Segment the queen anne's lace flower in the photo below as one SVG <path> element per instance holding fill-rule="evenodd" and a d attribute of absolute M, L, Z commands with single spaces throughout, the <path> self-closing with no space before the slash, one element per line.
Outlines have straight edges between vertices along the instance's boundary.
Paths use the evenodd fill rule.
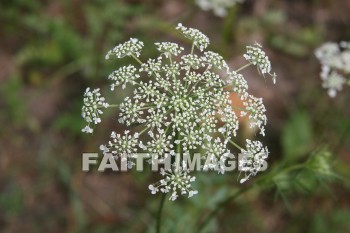
<path fill-rule="evenodd" d="M 109 59 L 112 57 L 110 56 L 115 56 L 117 58 L 122 58 L 126 56 L 134 56 L 139 57 L 140 55 L 140 53 L 144 45 L 143 42 L 139 41 L 138 39 L 132 38 L 130 40 L 124 43 L 117 46 L 113 49 L 109 51 L 106 55 L 105 59 Z"/>
<path fill-rule="evenodd" d="M 244 107 L 245 105 L 245 110 L 241 111 L 241 115 L 244 116 L 248 113 L 249 113 L 250 125 L 251 128 L 254 128 L 256 126 L 260 129 L 260 133 L 264 136 L 265 135 L 265 131 L 264 126 L 267 122 L 267 118 L 265 114 L 266 110 L 264 105 L 263 104 L 262 98 L 257 98 L 253 96 L 250 95 L 244 103 L 243 101 Z"/>
<path fill-rule="evenodd" d="M 162 69 L 162 57 L 158 57 L 158 59 L 150 59 L 145 63 L 142 64 L 140 69 L 138 70 L 141 72 L 146 72 L 148 75 L 149 76 L 153 75 L 158 76 Z"/>
<path fill-rule="evenodd" d="M 263 166 L 264 166 L 269 153 L 267 147 L 264 147 L 260 141 L 252 141 L 248 139 L 246 141 L 246 149 L 242 149 L 241 151 L 241 155 L 242 157 L 239 161 L 239 170 L 245 173 L 245 177 L 240 180 L 241 184 L 242 183 L 246 181 L 251 177 L 249 176 L 255 176 L 258 172 L 262 170 Z"/>
<path fill-rule="evenodd" d="M 336 97 L 337 92 L 341 91 L 344 85 L 346 84 L 350 85 L 350 42 L 342 42 L 339 44 L 331 42 L 327 42 L 315 51 L 315 55 L 320 62 L 322 66 L 322 70 L 320 75 L 322 80 L 322 84 L 323 88 L 327 89 L 330 97 Z"/>
<path fill-rule="evenodd" d="M 148 133 L 152 140 L 146 143 L 148 144 L 144 146 L 142 142 L 140 142 L 140 148 L 141 148 L 148 151 L 153 157 L 154 155 L 153 159 L 158 159 L 162 162 L 165 158 L 167 156 L 171 153 L 173 152 L 173 145 L 171 142 L 172 137 L 170 135 L 166 135 L 163 129 L 158 129 L 158 133 L 154 133 L 151 131 Z"/>
<path fill-rule="evenodd" d="M 209 38 L 197 29 L 190 28 L 184 27 L 180 22 L 176 28 L 178 30 L 187 38 L 193 41 L 193 44 L 201 51 L 202 51 L 207 48 L 207 47 L 209 44 Z"/>
<path fill-rule="evenodd" d="M 115 71 L 111 74 L 109 75 L 108 79 L 115 81 L 111 86 L 111 90 L 114 90 L 115 87 L 120 85 L 121 83 L 122 85 L 122 89 L 125 89 L 127 83 L 136 84 L 135 80 L 139 78 L 141 76 L 135 72 L 137 72 L 137 70 L 134 66 L 130 65 L 129 66 L 125 66 Z"/>
<path fill-rule="evenodd" d="M 136 133 L 133 135 L 130 134 L 130 130 L 129 132 L 128 130 L 124 132 L 124 135 L 118 134 L 117 133 L 113 131 L 111 134 L 111 139 L 108 143 L 107 145 L 101 145 L 100 149 L 102 150 L 104 154 L 110 153 L 111 154 L 116 157 L 118 157 L 124 154 L 129 154 L 136 153 L 137 151 L 137 147 L 139 143 L 138 140 L 139 135 L 140 134 Z"/>
<path fill-rule="evenodd" d="M 203 62 L 207 64 L 208 64 L 209 67 L 213 66 L 219 69 L 229 69 L 228 65 L 227 64 L 223 58 L 222 56 L 217 53 L 210 51 L 206 51 L 208 52 L 204 52 Z"/>
<path fill-rule="evenodd" d="M 180 64 L 184 66 L 183 68 L 186 70 L 195 69 L 200 69 L 198 68 L 202 67 L 203 63 L 200 57 L 195 54 L 188 54 L 181 57 L 182 61 Z"/>
<path fill-rule="evenodd" d="M 262 75 L 267 74 L 271 75 L 272 79 L 275 84 L 276 80 L 276 75 L 275 73 L 271 74 L 271 64 L 268 57 L 262 49 L 262 46 L 258 43 L 256 43 L 252 46 L 247 46 L 247 50 L 246 54 L 243 55 L 245 59 L 251 63 L 252 64 L 257 66 L 258 70 Z"/>
<path fill-rule="evenodd" d="M 223 134 L 227 140 L 231 136 L 236 136 L 237 131 L 239 127 L 239 122 L 237 117 L 234 111 L 231 106 L 227 106 L 223 109 L 219 109 L 218 113 L 221 117 L 221 121 L 223 122 L 223 127 L 222 125 L 219 129 L 219 132 Z"/>
<path fill-rule="evenodd" d="M 221 138 L 217 138 L 213 141 L 212 138 L 208 136 L 205 141 L 203 147 L 206 151 L 205 157 L 204 157 L 206 161 L 205 165 L 203 167 L 204 170 L 213 170 L 218 171 L 218 173 L 224 174 L 225 172 L 225 163 L 228 157 L 231 153 L 227 148 L 227 142 L 222 142 Z"/>
<path fill-rule="evenodd" d="M 227 14 L 227 9 L 233 6 L 237 3 L 240 3 L 244 1 L 245 0 L 196 0 L 196 4 L 202 9 L 206 11 L 210 10 L 214 10 L 213 11 L 216 16 L 222 17 L 225 17 Z"/>
<path fill-rule="evenodd" d="M 160 43 L 155 43 L 155 44 L 157 47 L 158 51 L 163 52 L 166 58 L 170 57 L 171 55 L 178 56 L 184 49 L 184 48 L 179 46 L 178 44 L 169 42 L 164 42 Z"/>
<path fill-rule="evenodd" d="M 173 163 L 176 153 L 186 154 L 202 152 L 202 159 L 207 162 L 204 169 L 224 173 L 224 166 L 230 152 L 228 144 L 233 144 L 236 148 L 242 149 L 233 141 L 239 128 L 239 117 L 241 112 L 251 120 L 251 127 L 257 127 L 263 135 L 267 120 L 262 99 L 252 96 L 248 91 L 248 85 L 243 75 L 238 72 L 243 68 L 234 71 L 230 70 L 223 57 L 213 51 L 198 52 L 195 47 L 202 51 L 209 45 L 209 38 L 196 29 L 187 28 L 179 24 L 177 28 L 184 36 L 192 41 L 192 50 L 188 53 L 184 53 L 183 48 L 174 43 L 164 42 L 155 44 L 160 53 L 158 57 L 143 62 L 137 58 L 142 47 L 142 42 L 134 39 L 118 46 L 107 54 L 107 58 L 113 54 L 117 57 L 131 56 L 139 63 L 139 67 L 131 65 L 119 68 L 108 77 L 114 82 L 111 89 L 122 84 L 122 88 L 127 84 L 135 87 L 132 97 L 126 97 L 119 107 L 119 122 L 127 126 L 136 125 L 140 130 L 139 134 L 131 134 L 128 130 L 122 134 L 112 133 L 110 142 L 100 147 L 104 154 L 110 153 L 115 156 L 127 153 L 143 152 L 154 155 L 156 159 L 163 160 L 169 157 Z M 185 194 L 190 197 L 197 193 L 190 187 L 195 178 L 190 175 L 185 163 L 160 172 L 164 177 L 160 182 L 149 186 L 152 193 L 162 192 L 171 194 L 170 200 L 175 200 L 179 194 Z M 250 53 L 249 62 L 255 62 L 258 66 L 261 73 L 271 72 L 270 62 L 259 46 L 258 58 L 254 58 L 254 53 Z M 83 106 L 83 111 L 90 121 L 100 122 L 98 115 L 103 112 L 98 111 L 92 117 L 90 113 L 106 105 L 99 95 L 98 103 L 96 108 L 87 109 Z M 250 170 L 244 170 L 248 175 L 257 173 L 255 165 L 265 159 L 267 155 L 256 160 L 248 156 L 244 157 L 246 167 L 250 165 Z M 260 142 L 248 142 L 246 151 L 255 152 L 265 150 Z M 236 95 L 240 97 L 243 103 L 243 108 L 234 106 L 230 99 L 231 95 Z M 128 156 L 130 168 L 134 163 L 135 156 Z M 96 97 L 86 101 L 89 107 Z M 141 134 L 144 141 L 140 141 Z"/>
<path fill-rule="evenodd" d="M 171 197 L 168 199 L 173 201 L 177 199 L 178 195 L 179 194 L 184 195 L 188 195 L 189 198 L 198 193 L 198 191 L 192 189 L 190 183 L 194 182 L 195 181 L 195 177 L 189 175 L 189 170 L 184 167 L 178 166 L 180 167 L 176 167 L 172 170 L 167 170 L 161 169 L 161 174 L 164 178 L 155 184 L 151 185 L 149 185 L 149 189 L 150 189 L 152 194 L 155 194 L 160 191 L 160 192 L 165 193 L 171 193 Z"/>
<path fill-rule="evenodd" d="M 136 99 L 135 102 L 131 102 L 133 101 L 128 97 L 126 97 L 124 101 L 120 106 L 120 109 L 121 111 L 119 115 L 120 116 L 119 121 L 120 123 L 124 123 L 128 126 L 133 123 L 137 122 L 138 123 L 143 123 L 146 121 L 140 117 L 144 112 L 143 113 L 143 108 L 145 105 L 144 103 L 140 102 Z"/>
<path fill-rule="evenodd" d="M 327 74 L 323 73 L 322 73 L 321 77 L 323 80 L 322 87 L 328 90 L 328 93 L 330 97 L 335 97 L 337 93 L 338 92 L 342 90 L 343 86 L 346 82 L 346 78 L 342 75 L 340 74 L 336 71 L 330 71 L 329 67 L 323 67 L 323 69 L 328 69 Z"/>
<path fill-rule="evenodd" d="M 110 105 L 106 102 L 105 103 L 105 98 L 101 96 L 99 88 L 91 91 L 90 88 L 87 88 L 84 94 L 84 104 L 82 108 L 82 116 L 88 124 L 88 125 L 83 128 L 82 131 L 86 133 L 92 133 L 93 131 L 94 130 L 90 127 L 90 123 L 95 125 L 100 123 L 101 122 L 100 115 L 104 112 L 100 109 L 105 108 L 106 108 Z"/>
<path fill-rule="evenodd" d="M 232 90 L 233 92 L 238 94 L 238 96 L 240 96 L 242 100 L 247 98 L 248 96 L 248 84 L 246 80 L 244 79 L 243 75 L 238 73 L 234 71 L 230 71 L 232 72 L 228 72 L 228 77 L 226 81 L 228 85 L 232 86 Z"/>
<path fill-rule="evenodd" d="M 106 155 L 110 154 L 116 158 L 119 158 L 124 159 L 129 157 L 130 158 L 134 158 L 133 155 L 138 152 L 137 151 L 139 142 L 138 140 L 139 136 L 138 132 L 133 135 L 129 134 L 131 132 L 127 130 L 126 132 L 125 130 L 124 135 L 122 135 L 118 134 L 113 131 L 111 134 L 111 139 L 108 143 L 107 145 L 101 145 L 100 148 L 104 155 Z M 132 159 L 128 159 L 128 167 L 130 168 L 135 164 Z"/>

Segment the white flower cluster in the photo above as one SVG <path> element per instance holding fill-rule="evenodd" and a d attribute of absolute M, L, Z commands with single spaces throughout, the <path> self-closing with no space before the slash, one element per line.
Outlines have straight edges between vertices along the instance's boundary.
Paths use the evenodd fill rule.
<path fill-rule="evenodd" d="M 201 51 L 202 51 L 207 48 L 207 47 L 209 44 L 209 38 L 197 29 L 189 28 L 188 28 L 179 23 L 177 27 L 175 28 L 178 30 L 187 38 L 191 40 L 196 47 Z"/>
<path fill-rule="evenodd" d="M 114 130 L 111 134 L 111 139 L 108 143 L 107 145 L 101 145 L 100 148 L 103 152 L 104 154 L 108 153 L 111 154 L 116 157 L 121 157 L 119 156 L 135 153 L 137 152 L 138 139 L 139 135 L 140 134 L 136 133 L 134 135 L 128 134 L 131 132 L 127 130 L 127 131 L 124 132 L 124 135 L 117 134 Z"/>
<path fill-rule="evenodd" d="M 246 149 L 241 150 L 241 153 L 245 156 L 239 162 L 239 170 L 245 173 L 245 177 L 240 180 L 241 184 L 242 183 L 248 180 L 250 176 L 255 175 L 261 170 L 267 158 L 269 153 L 267 147 L 264 147 L 260 141 L 252 141 L 248 139 L 246 141 Z"/>
<path fill-rule="evenodd" d="M 262 49 L 262 46 L 258 43 L 256 43 L 252 46 L 247 46 L 247 52 L 243 55 L 245 59 L 251 63 L 252 64 L 257 66 L 258 70 L 262 75 L 269 74 L 272 78 L 274 85 L 276 81 L 276 75 L 275 73 L 271 74 L 271 64 L 268 57 Z"/>
<path fill-rule="evenodd" d="M 202 170 L 213 170 L 219 173 L 225 173 L 224 164 L 230 154 L 229 143 L 242 150 L 234 141 L 239 127 L 239 117 L 247 115 L 251 122 L 250 126 L 260 128 L 260 133 L 264 136 L 264 127 L 267 122 L 266 111 L 261 98 L 254 97 L 248 91 L 248 85 L 243 75 L 235 71 L 230 70 L 223 57 L 212 51 L 203 51 L 209 44 L 209 39 L 202 33 L 195 29 L 183 27 L 180 23 L 177 28 L 183 36 L 192 40 L 192 50 L 188 53 L 182 54 L 185 50 L 175 43 L 165 42 L 155 44 L 160 53 L 159 57 L 142 62 L 135 55 L 139 55 L 141 42 L 134 39 L 134 42 L 129 41 L 116 47 L 107 57 L 113 53 L 118 57 L 125 55 L 132 54 L 137 62 L 141 63 L 139 68 L 131 65 L 120 68 L 112 73 L 108 78 L 113 81 L 112 90 L 116 86 L 134 85 L 134 96 L 125 98 L 119 106 L 119 122 L 127 126 L 134 125 L 140 129 L 139 133 L 132 134 L 128 131 L 123 135 L 112 133 L 110 142 L 100 147 L 104 154 L 110 153 L 116 157 L 127 155 L 130 169 L 134 164 L 135 158 L 135 152 L 143 152 L 153 155 L 148 158 L 151 164 L 154 158 L 163 161 L 169 157 L 173 163 L 177 153 L 186 154 L 201 152 L 203 161 L 208 161 Z M 180 162 L 181 166 L 173 167 L 169 170 L 162 170 L 163 179 L 156 184 L 148 186 L 153 193 L 161 192 L 165 193 L 172 192 L 170 200 L 175 200 L 178 194 L 185 194 L 190 197 L 197 193 L 190 187 L 195 178 L 189 175 L 189 171 L 185 165 Z M 258 172 L 258 165 L 267 158 L 267 150 L 259 141 L 252 144 L 249 140 L 244 158 L 245 169 L 246 179 Z M 231 95 L 237 95 L 243 102 L 243 108 L 234 106 L 230 99 Z M 270 72 L 271 66 L 265 67 L 259 59 L 252 59 L 262 65 L 261 70 Z M 266 64 L 268 60 L 265 54 L 259 49 L 259 55 Z M 194 51 L 195 47 L 199 49 L 198 53 Z M 181 156 L 180 161 L 185 159 Z M 266 155 L 261 156 L 264 151 Z"/>
<path fill-rule="evenodd" d="M 339 90 L 340 92 L 345 84 L 350 85 L 350 81 L 349 77 L 350 73 L 350 42 L 342 42 L 339 44 L 331 42 L 327 42 L 320 47 L 316 50 L 315 54 L 322 66 L 322 70 L 320 75 L 323 83 L 322 84 L 323 88 L 327 89 L 330 97 L 334 98 Z"/>
<path fill-rule="evenodd" d="M 171 192 L 171 195 L 169 199 L 173 201 L 177 199 L 178 195 L 178 193 L 182 195 L 188 195 L 188 199 L 189 198 L 198 193 L 198 191 L 192 189 L 190 183 L 194 182 L 195 181 L 195 177 L 189 175 L 189 170 L 181 166 L 177 167 L 175 165 L 173 170 L 166 171 L 163 169 L 161 169 L 160 173 L 164 178 L 162 179 L 158 182 L 154 184 L 149 185 L 149 188 L 152 194 L 156 194 L 158 192 L 167 193 Z"/>
<path fill-rule="evenodd" d="M 171 55 L 178 56 L 184 49 L 184 48 L 179 46 L 178 44 L 169 42 L 165 42 L 161 43 L 155 43 L 155 44 L 157 47 L 158 51 L 163 52 L 166 58 L 167 58 L 171 56 Z"/>
<path fill-rule="evenodd" d="M 140 53 L 144 45 L 143 42 L 139 41 L 138 39 L 132 38 L 130 40 L 124 43 L 117 46 L 113 49 L 109 51 L 106 55 L 105 59 L 109 59 L 112 57 L 110 56 L 115 56 L 117 58 L 122 58 L 126 56 L 134 56 L 139 57 L 140 55 Z"/>
<path fill-rule="evenodd" d="M 125 66 L 115 71 L 111 74 L 109 75 L 108 79 L 115 81 L 115 83 L 111 84 L 111 90 L 113 91 L 115 87 L 120 85 L 121 83 L 122 85 L 122 89 L 125 89 L 127 83 L 136 84 L 135 80 L 139 78 L 140 77 L 139 74 L 135 73 L 137 72 L 137 70 L 134 66 L 130 65 L 129 66 Z"/>
<path fill-rule="evenodd" d="M 265 137 L 265 130 L 264 126 L 265 126 L 267 122 L 267 118 L 265 114 L 266 110 L 262 100 L 262 98 L 257 98 L 253 96 L 248 96 L 245 102 L 243 103 L 245 107 L 245 110 L 241 111 L 241 115 L 244 116 L 248 113 L 249 113 L 250 124 L 252 128 L 256 126 L 260 129 L 260 134 L 264 135 Z"/>
<path fill-rule="evenodd" d="M 105 98 L 101 97 L 100 90 L 99 88 L 91 91 L 90 88 L 87 88 L 84 94 L 82 112 L 82 116 L 88 124 L 88 125 L 83 128 L 81 132 L 89 133 L 93 133 L 93 128 L 90 127 L 90 123 L 95 125 L 100 123 L 101 122 L 100 115 L 104 112 L 100 109 L 104 108 L 108 108 L 109 104 L 105 102 Z"/>
<path fill-rule="evenodd" d="M 225 17 L 227 14 L 227 9 L 233 6 L 237 3 L 241 3 L 245 0 L 196 0 L 196 4 L 204 11 L 213 10 L 214 14 L 219 17 Z"/>

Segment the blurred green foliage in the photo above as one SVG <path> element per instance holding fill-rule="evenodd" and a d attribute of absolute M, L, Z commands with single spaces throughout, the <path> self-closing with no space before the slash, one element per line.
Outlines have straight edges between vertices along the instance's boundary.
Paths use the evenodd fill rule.
<path fill-rule="evenodd" d="M 310 225 L 310 232 L 316 232 L 320 233 L 333 232 L 337 233 L 348 232 L 350 231 L 349 218 L 350 220 L 350 213 L 349 209 L 340 209 L 330 213 L 318 213 L 313 216 L 313 220 Z"/>
<path fill-rule="evenodd" d="M 278 68 L 282 83 L 293 75 L 301 83 L 296 87 L 303 91 L 294 93 L 285 99 L 287 115 L 277 130 L 277 137 L 269 140 L 275 149 L 271 153 L 273 163 L 265 174 L 252 179 L 248 185 L 251 189 L 234 200 L 206 225 L 203 232 L 280 232 L 341 233 L 350 231 L 349 188 L 350 167 L 347 157 L 350 134 L 350 121 L 347 95 L 331 102 L 325 100 L 319 80 L 307 75 L 289 74 L 279 62 L 288 58 L 288 69 L 302 73 L 307 69 L 312 70 L 314 76 L 318 77 L 319 67 L 310 60 L 306 65 L 303 59 L 312 57 L 314 48 L 333 35 L 327 35 L 326 25 L 314 23 L 291 23 L 291 14 L 287 8 L 292 4 L 301 4 L 305 7 L 315 8 L 325 6 L 334 15 L 337 11 L 329 7 L 331 1 L 318 0 L 302 1 L 271 1 L 263 14 L 256 13 L 254 7 L 258 1 L 249 1 L 232 9 L 227 19 L 214 18 L 209 12 L 198 12 L 189 1 L 168 1 L 173 4 L 166 13 L 165 1 L 113 0 L 72 1 L 24 0 L 0 1 L 0 45 L 5 57 L 11 64 L 11 72 L 0 80 L 0 140 L 0 232 L 79 232 L 99 233 L 120 232 L 154 232 L 155 217 L 160 197 L 150 195 L 145 188 L 154 174 L 150 171 L 143 173 L 134 172 L 125 180 L 126 187 L 122 186 L 122 179 L 112 183 L 106 178 L 119 178 L 114 174 L 97 175 L 99 181 L 82 181 L 89 175 L 80 173 L 80 151 L 96 151 L 100 142 L 105 140 L 111 128 L 115 129 L 116 116 L 106 112 L 109 121 L 102 126 L 103 136 L 98 132 L 91 138 L 83 137 L 80 132 L 83 124 L 80 113 L 82 91 L 87 87 L 106 82 L 105 78 L 113 69 L 129 60 L 108 62 L 103 59 L 106 51 L 131 36 L 137 36 L 146 42 L 153 41 L 152 36 L 163 37 L 165 32 L 173 35 L 171 25 L 179 21 L 210 28 L 208 32 L 215 41 L 226 42 L 215 46 L 231 60 L 236 50 L 241 50 L 248 40 L 259 38 L 268 44 L 275 57 L 273 63 Z M 194 232 L 198 224 L 226 198 L 243 188 L 237 183 L 237 176 L 229 174 L 222 176 L 211 173 L 198 175 L 197 189 L 201 192 L 194 198 L 165 203 L 163 232 Z M 34 115 L 41 110 L 53 106 L 53 117 Z M 165 20 L 170 14 L 178 6 L 180 13 L 171 20 Z M 109 215 L 98 209 L 100 205 L 113 208 Z M 112 201 L 102 195 L 120 186 L 113 194 Z M 117 91 L 110 96 L 119 100 L 126 94 Z M 345 35 L 350 27 L 339 27 L 339 35 Z M 154 49 L 146 47 L 144 52 L 152 56 Z M 46 93 L 60 93 L 59 97 L 49 97 Z M 190 8 L 189 14 L 182 14 L 181 9 Z M 96 190 L 86 188 L 89 184 L 97 186 Z M 58 98 L 46 105 L 48 98 Z M 105 182 L 103 191 L 98 189 Z M 274 93 L 277 98 L 282 98 L 280 94 Z M 342 199 L 337 203 L 337 195 Z"/>
<path fill-rule="evenodd" d="M 292 113 L 289 119 L 284 126 L 282 134 L 282 139 L 283 153 L 287 160 L 294 160 L 310 151 L 310 149 L 313 145 L 313 136 L 312 123 L 310 117 L 306 112 L 302 111 L 296 111 Z"/>
<path fill-rule="evenodd" d="M 3 113 L 0 117 L 1 122 L 11 121 L 16 126 L 20 125 L 25 119 L 25 118 L 24 114 L 22 114 L 25 110 L 25 104 L 22 100 L 20 95 L 20 91 L 23 85 L 22 80 L 17 76 L 15 76 L 11 79 L 7 80 L 5 84 L 0 86 L 0 91 L 1 95 L 0 96 L 2 99 L 3 103 L 8 111 L 6 115 L 4 114 Z"/>

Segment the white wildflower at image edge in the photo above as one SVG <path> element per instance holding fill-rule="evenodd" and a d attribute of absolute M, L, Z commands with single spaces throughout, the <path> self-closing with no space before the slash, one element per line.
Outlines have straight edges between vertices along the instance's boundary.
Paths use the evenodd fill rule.
<path fill-rule="evenodd" d="M 120 67 L 109 75 L 112 92 L 119 86 L 123 89 L 128 85 L 134 87 L 133 96 L 126 97 L 122 103 L 108 105 L 98 89 L 93 90 L 87 89 L 84 95 L 84 104 L 82 110 L 82 115 L 88 124 L 82 131 L 91 134 L 95 126 L 101 122 L 100 116 L 105 108 L 118 106 L 118 122 L 128 127 L 134 126 L 133 133 L 130 129 L 122 133 L 112 132 L 110 140 L 100 148 L 104 155 L 111 154 L 117 159 L 128 158 L 128 169 L 134 168 L 136 158 L 135 153 L 148 153 L 154 155 L 156 159 L 163 161 L 167 158 L 171 158 L 172 166 L 169 170 L 161 169 L 160 173 L 163 178 L 158 182 L 149 186 L 152 194 L 159 192 L 170 193 L 170 200 L 174 200 L 180 195 L 191 197 L 199 192 L 190 185 L 196 180 L 186 165 L 184 155 L 190 155 L 194 153 L 201 153 L 202 160 L 207 162 L 202 170 L 211 170 L 221 174 L 225 173 L 224 164 L 233 148 L 244 155 L 239 164 L 243 174 L 242 183 L 257 174 L 268 156 L 268 149 L 259 141 L 246 140 L 246 147 L 241 147 L 236 143 L 240 117 L 248 116 L 250 128 L 256 128 L 264 137 L 267 120 L 265 107 L 261 98 L 256 97 L 248 92 L 248 84 L 244 77 L 239 72 L 250 65 L 255 65 L 261 75 L 271 74 L 271 64 L 261 46 L 256 44 L 247 48 L 247 52 L 244 56 L 249 63 L 235 71 L 230 69 L 222 56 L 212 51 L 205 51 L 209 44 L 209 38 L 197 29 L 187 28 L 180 23 L 176 28 L 184 37 L 191 41 L 192 45 L 190 52 L 185 52 L 184 47 L 172 42 L 156 42 L 155 47 L 159 53 L 158 57 L 142 61 L 141 54 L 143 43 L 136 39 L 132 39 L 116 47 L 107 53 L 106 59 L 132 57 L 136 63 Z M 234 106 L 230 98 L 233 94 L 239 97 L 243 103 L 243 107 Z M 180 163 L 176 163 L 176 154 L 180 154 Z M 150 156 L 149 163 L 153 162 Z"/>
<path fill-rule="evenodd" d="M 350 42 L 344 42 L 344 41 L 340 43 L 328 42 L 324 44 L 315 51 L 315 55 L 321 64 L 321 71 L 320 75 L 322 82 L 322 87 L 327 89 L 328 95 L 333 98 L 342 90 L 344 85 L 350 85 Z"/>
<path fill-rule="evenodd" d="M 207 11 L 212 10 L 216 16 L 220 17 L 224 17 L 228 15 L 227 14 L 228 9 L 232 7 L 238 3 L 241 3 L 245 1 L 243 0 L 196 0 L 195 2 L 202 10 Z"/>

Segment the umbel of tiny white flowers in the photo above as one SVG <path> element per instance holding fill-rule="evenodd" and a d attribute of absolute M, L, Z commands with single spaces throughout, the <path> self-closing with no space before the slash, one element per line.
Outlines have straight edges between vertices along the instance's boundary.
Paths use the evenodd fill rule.
<path fill-rule="evenodd" d="M 162 168 L 160 169 L 160 173 L 164 178 L 158 182 L 154 184 L 149 185 L 149 189 L 153 195 L 160 191 L 164 193 L 172 193 L 169 199 L 173 201 L 177 199 L 179 193 L 183 195 L 187 194 L 189 198 L 197 194 L 198 192 L 197 190 L 193 190 L 190 183 L 194 182 L 196 178 L 194 176 L 190 176 L 189 173 L 190 172 L 187 168 L 187 164 L 183 162 L 183 165 L 178 167 L 179 166 L 173 166 L 173 169 L 167 171 Z"/>
<path fill-rule="evenodd" d="M 203 10 L 205 11 L 212 10 L 216 16 L 221 17 L 225 17 L 227 14 L 227 10 L 231 7 L 238 3 L 242 3 L 244 0 L 195 0 L 196 4 Z"/>
<path fill-rule="evenodd" d="M 136 39 L 132 39 L 116 47 L 107 53 L 106 59 L 129 57 L 135 58 L 135 63 L 119 68 L 108 77 L 111 82 L 111 91 L 120 85 L 123 89 L 128 85 L 134 86 L 133 96 L 127 97 L 118 105 L 109 105 L 119 107 L 119 123 L 129 126 L 137 124 L 137 133 L 132 133 L 128 130 L 121 134 L 112 132 L 110 141 L 100 147 L 104 154 L 111 154 L 116 158 L 127 157 L 130 170 L 134 165 L 137 153 L 145 152 L 151 154 L 148 159 L 151 165 L 155 159 L 162 161 L 168 158 L 173 162 L 177 153 L 181 153 L 179 166 L 174 164 L 169 170 L 161 170 L 162 179 L 158 182 L 149 186 L 150 191 L 154 194 L 158 192 L 171 193 L 170 199 L 174 200 L 181 194 L 190 197 L 198 193 L 190 186 L 195 179 L 184 162 L 184 155 L 190 155 L 200 151 L 203 162 L 207 161 L 202 170 L 213 170 L 221 174 L 225 172 L 224 164 L 230 153 L 229 144 L 235 146 L 244 156 L 239 165 L 244 174 L 241 183 L 258 173 L 261 166 L 268 157 L 268 149 L 259 141 L 253 141 L 247 140 L 245 149 L 235 143 L 239 124 L 239 117 L 247 115 L 250 122 L 250 127 L 259 129 L 261 135 L 265 136 L 264 129 L 267 122 L 266 111 L 261 98 L 255 97 L 248 92 L 248 83 L 239 71 L 250 65 L 256 65 L 261 74 L 271 73 L 271 64 L 260 45 L 247 47 L 247 52 L 244 56 L 250 63 L 234 71 L 229 68 L 222 56 L 212 51 L 206 51 L 209 44 L 209 38 L 197 29 L 188 28 L 180 24 L 175 28 L 192 43 L 191 51 L 187 52 L 178 44 L 170 42 L 155 42 L 155 47 L 159 52 L 159 56 L 142 62 L 139 58 L 144 44 Z M 90 124 L 98 124 L 102 109 L 109 106 L 100 95 L 98 89 L 94 91 L 94 96 L 88 88 L 84 99 L 83 116 L 91 129 Z M 243 108 L 234 106 L 230 99 L 231 93 L 239 96 L 243 103 Z M 93 131 L 84 129 L 88 134 Z"/>
<path fill-rule="evenodd" d="M 315 55 L 321 64 L 322 66 L 320 75 L 322 82 L 322 87 L 327 89 L 329 96 L 333 98 L 337 95 L 337 92 L 341 91 L 344 85 L 350 85 L 350 42 L 344 42 L 344 41 L 339 44 L 332 42 L 328 42 L 324 44 L 315 51 Z"/>
<path fill-rule="evenodd" d="M 83 128 L 82 131 L 88 133 L 92 133 L 93 131 L 94 130 L 90 127 L 90 123 L 95 125 L 100 123 L 101 122 L 100 115 L 104 112 L 100 109 L 106 108 L 110 105 L 109 104 L 105 102 L 105 98 L 101 97 L 100 90 L 99 88 L 91 91 L 90 88 L 87 88 L 84 94 L 84 100 L 83 98 L 84 103 L 82 109 L 82 116 L 88 124 L 88 125 Z"/>
<path fill-rule="evenodd" d="M 245 55 L 244 53 L 244 58 L 252 64 L 257 66 L 258 70 L 263 76 L 266 74 L 270 75 L 272 79 L 274 84 L 276 83 L 276 79 L 277 75 L 275 73 L 271 73 L 271 64 L 268 57 L 262 49 L 262 46 L 258 43 L 256 43 L 252 46 L 247 46 L 247 51 Z"/>

